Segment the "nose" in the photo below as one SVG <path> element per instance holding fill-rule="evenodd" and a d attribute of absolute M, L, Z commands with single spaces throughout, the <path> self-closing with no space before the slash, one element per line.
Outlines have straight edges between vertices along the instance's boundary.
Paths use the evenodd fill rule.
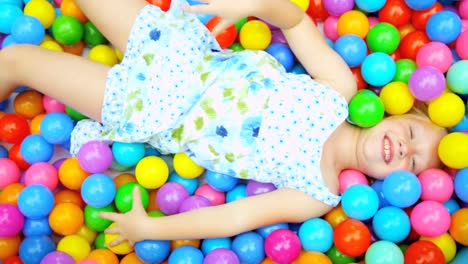
<path fill-rule="evenodd" d="M 399 142 L 399 153 L 401 158 L 403 158 L 407 156 L 412 154 L 414 150 L 413 151 L 413 147 L 409 144 L 402 140 L 400 141 Z"/>

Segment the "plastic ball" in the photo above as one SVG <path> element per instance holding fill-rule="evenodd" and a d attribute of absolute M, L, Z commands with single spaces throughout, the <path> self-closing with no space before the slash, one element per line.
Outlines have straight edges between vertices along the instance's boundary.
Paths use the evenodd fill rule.
<path fill-rule="evenodd" d="M 224 192 L 218 191 L 212 188 L 209 184 L 205 183 L 205 184 L 200 185 L 197 189 L 194 194 L 200 196 L 204 197 L 208 199 L 212 205 L 220 205 L 225 203 L 225 196 Z"/>
<path fill-rule="evenodd" d="M 233 238 L 232 245 L 232 249 L 238 257 L 241 263 L 258 263 L 265 258 L 264 244 L 264 240 L 259 234 L 250 231 L 250 232 L 241 233 Z"/>
<path fill-rule="evenodd" d="M 398 115 L 406 113 L 411 110 L 414 104 L 415 99 L 410 91 L 409 87 L 406 83 L 397 81 L 393 81 L 385 85 L 381 90 L 379 95 L 384 105 L 386 112 L 391 115 Z"/>
<path fill-rule="evenodd" d="M 336 16 L 340 16 L 346 12 L 352 10 L 355 4 L 353 0 L 323 0 L 323 4 L 325 8 L 330 15 Z"/>
<path fill-rule="evenodd" d="M 393 206 L 389 206 L 379 209 L 375 215 L 372 220 L 372 224 L 374 231 L 379 238 L 383 240 L 389 241 L 394 243 L 398 243 L 402 241 L 407 237 L 410 232 L 411 225 L 408 215 L 401 209 Z"/>
<path fill-rule="evenodd" d="M 330 39 L 331 41 L 335 41 L 340 37 L 338 34 L 337 28 L 338 22 L 338 17 L 332 16 L 330 16 L 326 18 L 323 24 L 323 32 L 326 38 Z"/>
<path fill-rule="evenodd" d="M 43 99 L 43 106 L 47 113 L 58 112 L 65 112 L 65 104 L 64 104 L 57 100 L 49 96 L 45 95 L 44 95 L 42 99 Z M 57 42 L 51 41 L 57 45 L 60 45 L 56 43 Z M 43 0 L 38 0 L 41 1 Z"/>
<path fill-rule="evenodd" d="M 386 22 L 398 27 L 402 26 L 409 23 L 411 19 L 411 10 L 406 4 L 403 0 L 388 0 L 382 8 L 378 12 L 378 16 L 381 22 Z"/>
<path fill-rule="evenodd" d="M 462 31 L 462 32 L 457 39 L 455 45 L 456 52 L 459 57 L 464 60 L 468 60 L 468 47 L 467 49 L 468 43 L 468 33 L 465 29 L 465 31 Z"/>
<path fill-rule="evenodd" d="M 333 243 L 333 229 L 331 225 L 326 221 L 321 218 L 312 218 L 302 223 L 299 229 L 298 235 L 302 246 L 304 250 L 309 251 L 315 251 L 324 253 L 328 251 L 332 247 Z"/>
<path fill-rule="evenodd" d="M 169 174 L 169 170 L 168 166 L 165 161 L 161 158 L 156 156 L 148 156 L 139 160 L 136 166 L 135 171 L 135 176 L 139 184 L 148 189 L 156 189 L 163 185 L 167 181 Z"/>
<path fill-rule="evenodd" d="M 67 189 L 68 188 L 64 188 L 60 190 L 56 192 L 55 192 L 54 196 L 55 200 L 55 204 L 62 203 L 73 203 L 77 205 L 81 208 L 84 208 L 85 204 L 79 192 Z"/>
<path fill-rule="evenodd" d="M 11 34 L 11 30 L 12 26 L 13 25 L 15 20 L 20 17 L 23 16 L 23 12 L 19 6 L 9 4 L 1 2 L 0 7 L 0 33 L 9 34 Z"/>
<path fill-rule="evenodd" d="M 222 49 L 228 48 L 229 46 L 233 44 L 237 37 L 237 32 L 236 27 L 235 25 L 231 25 L 225 29 L 217 35 L 216 34 L 216 39 L 218 43 Z M 218 25 L 221 20 L 221 17 L 217 16 L 213 17 L 207 21 L 206 25 L 207 29 L 211 32 Z"/>
<path fill-rule="evenodd" d="M 393 81 L 397 81 L 402 82 L 407 84 L 412 73 L 416 70 L 417 66 L 417 65 L 413 60 L 409 59 L 400 59 L 396 61 L 396 72 Z"/>
<path fill-rule="evenodd" d="M 113 159 L 111 150 L 108 144 L 104 142 L 100 141 L 96 141 L 92 140 L 82 145 L 77 154 L 77 158 L 81 167 L 86 171 L 90 173 L 101 173 L 108 169 L 111 164 Z"/>
<path fill-rule="evenodd" d="M 200 208 L 212 206 L 211 202 L 205 197 L 203 196 L 194 195 L 189 197 L 183 201 L 179 208 L 179 213 L 181 213 L 189 211 Z"/>
<path fill-rule="evenodd" d="M 438 97 L 444 92 L 445 86 L 445 78 L 442 72 L 437 68 L 430 66 L 422 66 L 417 68 L 410 77 L 408 83 L 411 92 L 417 99 L 425 102 L 436 99 Z"/>
<path fill-rule="evenodd" d="M 159 263 L 167 258 L 170 252 L 170 242 L 167 240 L 144 240 L 136 243 L 134 247 L 135 252 L 140 260 L 144 261 L 146 263 Z"/>
<path fill-rule="evenodd" d="M 417 53 L 416 60 L 418 67 L 429 66 L 438 69 L 441 73 L 445 73 L 450 67 L 452 63 L 453 57 L 452 59 L 452 54 L 449 47 L 445 44 L 440 42 L 429 42 L 420 48 Z"/>
<path fill-rule="evenodd" d="M 69 116 L 64 113 L 56 112 L 52 112 L 54 113 L 49 113 L 45 115 L 41 122 L 40 126 L 40 130 L 41 134 L 45 140 L 51 144 L 61 144 L 65 143 L 69 141 L 71 136 L 71 133 L 74 127 L 74 122 Z"/>
<path fill-rule="evenodd" d="M 84 260 L 87 257 L 91 250 L 89 243 L 82 237 L 78 235 L 69 235 L 64 237 L 58 242 L 57 247 L 57 251 L 65 252 L 66 253 L 73 257 L 74 261 L 76 262 Z"/>
<path fill-rule="evenodd" d="M 16 113 L 28 119 L 31 119 L 40 114 L 44 112 L 44 108 L 42 102 L 43 95 L 37 91 L 33 90 L 27 90 L 20 91 L 13 101 L 13 106 Z"/>
<path fill-rule="evenodd" d="M 11 35 L 15 40 L 19 44 L 30 44 L 37 45 L 42 42 L 45 35 L 45 31 L 44 27 L 38 19 L 34 17 L 25 15 L 16 18 L 12 25 L 11 30 Z"/>
<path fill-rule="evenodd" d="M 281 43 L 272 43 L 264 50 L 268 53 L 274 57 L 284 68 L 287 72 L 291 71 L 294 66 L 295 62 L 295 57 L 288 45 Z"/>
<path fill-rule="evenodd" d="M 19 255 L 23 263 L 39 263 L 46 255 L 55 250 L 55 244 L 51 238 L 47 236 L 33 236 L 27 237 L 21 242 L 19 249 Z"/>
<path fill-rule="evenodd" d="M 427 9 L 433 5 L 436 1 L 437 0 L 405 0 L 405 2 L 411 9 L 416 10 L 423 10 Z"/>
<path fill-rule="evenodd" d="M 455 176 L 454 183 L 454 188 L 456 196 L 462 201 L 466 203 L 468 203 L 468 168 L 464 168 L 464 169 L 459 170 Z"/>
<path fill-rule="evenodd" d="M 261 194 L 269 192 L 276 190 L 276 188 L 274 184 L 270 183 L 266 183 L 260 182 L 253 180 L 249 180 L 246 187 L 247 196 L 252 196 Z"/>
<path fill-rule="evenodd" d="M 333 263 L 352 263 L 356 261 L 356 258 L 354 257 L 349 256 L 345 255 L 336 248 L 336 246 L 333 246 L 326 254 L 326 255 L 332 262 Z"/>
<path fill-rule="evenodd" d="M 84 221 L 87 226 L 92 230 L 96 231 L 97 232 L 102 232 L 112 224 L 112 221 L 99 217 L 99 213 L 104 212 L 115 212 L 113 205 L 109 205 L 104 207 L 98 208 L 87 205 L 84 209 Z"/>
<path fill-rule="evenodd" d="M 386 2 L 385 0 L 355 0 L 355 3 L 358 8 L 368 13 L 370 13 L 378 11 L 383 7 Z"/>
<path fill-rule="evenodd" d="M 369 230 L 365 224 L 358 220 L 352 219 L 348 219 L 337 225 L 334 231 L 333 237 L 334 243 L 337 249 L 343 254 L 348 256 L 353 257 L 359 256 L 366 252 L 369 247 L 371 243 L 371 234 Z"/>
<path fill-rule="evenodd" d="M 145 155 L 145 147 L 143 143 L 131 143 L 117 142 L 112 143 L 112 151 L 114 159 L 120 164 L 124 166 L 128 166 L 131 167 L 136 165 Z"/>
<path fill-rule="evenodd" d="M 19 248 L 22 241 L 22 238 L 18 235 L 14 236 L 13 236 L 5 238 L 0 238 L 0 259 L 2 259 L 3 263 L 6 264 L 11 258 L 15 258 L 16 255 L 18 255 Z M 12 259 L 12 263 L 18 264 L 22 264 L 23 263 L 20 258 L 19 262 L 13 262 L 13 260 Z"/>
<path fill-rule="evenodd" d="M 388 201 L 392 205 L 397 207 L 404 208 L 408 207 L 416 203 L 420 197 L 421 193 L 421 186 L 417 176 L 412 173 L 408 171 L 399 170 L 391 173 L 384 179 L 383 186 L 383 190 L 384 196 Z"/>
<path fill-rule="evenodd" d="M 393 60 L 388 54 L 380 52 L 376 52 L 367 56 L 364 60 L 361 66 L 361 69 L 364 80 L 371 85 L 376 86 L 382 86 L 390 82 L 394 78 L 396 71 L 396 66 Z"/>
<path fill-rule="evenodd" d="M 25 171 L 24 176 L 25 185 L 28 186 L 34 184 L 40 184 L 45 186 L 51 190 L 51 191 L 55 191 L 58 184 L 58 178 L 57 171 L 54 166 L 48 163 L 44 162 L 39 162 L 33 164 Z"/>
<path fill-rule="evenodd" d="M 77 158 L 73 157 L 69 157 L 60 165 L 58 173 L 59 179 L 62 185 L 66 187 L 71 190 L 80 190 L 82 184 L 86 177 L 88 177 L 90 174 L 81 167 Z"/>
<path fill-rule="evenodd" d="M 19 181 L 21 172 L 20 171 L 18 167 L 14 162 L 7 158 L 0 158 L 0 189 L 3 189 L 2 190 L 9 185 L 15 183 Z"/>
<path fill-rule="evenodd" d="M 381 52 L 389 54 L 393 52 L 398 48 L 400 41 L 400 35 L 396 27 L 388 23 L 382 22 L 378 23 L 369 30 L 366 40 L 368 44 L 370 50 L 374 52 Z"/>
<path fill-rule="evenodd" d="M 117 264 L 119 263 L 119 259 L 116 255 L 115 253 L 108 249 L 96 249 L 91 251 L 84 261 L 78 263 L 83 264 L 85 264 L 82 262 L 87 261 L 91 261 L 97 264 L 103 263 L 104 264 Z"/>
<path fill-rule="evenodd" d="M 450 127 L 454 126 L 461 121 L 464 116 L 465 112 L 465 106 L 463 100 L 457 95 L 453 93 L 449 92 L 444 92 L 440 96 L 429 103 L 428 108 L 428 114 L 432 122 L 440 126 L 445 127 Z"/>
<path fill-rule="evenodd" d="M 47 217 L 43 217 L 45 218 L 36 219 L 32 219 L 28 218 L 25 219 L 22 231 L 25 236 L 48 236 L 52 235 L 53 231 L 50 226 L 49 221 Z"/>
<path fill-rule="evenodd" d="M 244 24 L 239 33 L 239 41 L 244 48 L 246 49 L 259 50 L 263 50 L 268 47 L 271 42 L 272 35 L 271 31 L 267 25 L 263 22 L 259 20 L 251 20 Z"/>
<path fill-rule="evenodd" d="M 18 207 L 23 215 L 28 218 L 35 219 L 42 218 L 48 215 L 52 209 L 54 204 L 54 197 L 51 191 L 46 187 L 42 185 L 35 184 L 28 186 L 23 189 L 18 197 Z"/>
<path fill-rule="evenodd" d="M 24 159 L 24 160 L 30 164 L 33 164 L 39 162 L 48 162 L 53 157 L 54 151 L 53 145 L 48 142 L 40 135 L 36 135 L 32 134 L 27 136 L 21 143 L 20 148 L 21 155 Z"/>
<path fill-rule="evenodd" d="M 430 41 L 425 32 L 420 30 L 414 30 L 401 39 L 399 50 L 402 58 L 407 58 L 413 60 L 415 60 L 417 55 L 417 51 L 423 46 L 427 43 L 431 42 Z"/>
<path fill-rule="evenodd" d="M 468 71 L 468 60 L 461 60 L 459 61 L 454 63 L 449 69 L 447 73 L 447 82 L 449 89 L 456 93 L 464 95 L 468 94 L 468 86 L 465 84 L 468 83 L 468 74 L 466 74 Z"/>
<path fill-rule="evenodd" d="M 121 186 L 117 191 L 115 198 L 115 203 L 116 207 L 119 211 L 119 212 L 123 213 L 127 212 L 131 210 L 133 205 L 133 192 L 134 188 L 138 187 L 141 198 L 142 203 L 142 207 L 145 208 L 147 207 L 149 200 L 149 195 L 147 190 L 139 184 L 134 182 L 130 182 Z"/>
<path fill-rule="evenodd" d="M 0 204 L 0 237 L 9 237 L 17 235 L 22 229 L 24 224 L 24 217 L 20 211 L 19 211 L 18 207 L 10 204 Z"/>
<path fill-rule="evenodd" d="M 62 203 L 54 205 L 55 206 L 50 213 L 49 218 L 49 222 L 52 229 L 56 233 L 64 236 L 74 234 L 78 232 L 83 224 L 84 220 L 83 212 L 80 207 L 75 204 L 71 203 Z"/>
<path fill-rule="evenodd" d="M 105 174 L 101 174 L 93 174 L 88 177 L 83 181 L 81 189 L 81 195 L 83 199 L 88 205 L 99 208 L 104 207 L 112 203 L 115 197 L 116 193 L 116 187 L 114 182 L 111 177 Z"/>
<path fill-rule="evenodd" d="M 179 209 L 183 201 L 189 197 L 189 194 L 185 187 L 180 184 L 176 182 L 168 182 L 161 186 L 158 191 L 156 197 L 156 202 L 160 209 L 164 214 L 169 215 L 175 214 L 179 212 Z"/>
<path fill-rule="evenodd" d="M 412 226 L 419 235 L 430 237 L 434 237 L 439 236 L 448 231 L 450 224 L 450 215 L 446 208 L 442 204 L 438 202 L 432 201 L 424 201 L 417 204 L 413 209 L 411 213 L 411 222 Z"/>
<path fill-rule="evenodd" d="M 265 244 L 264 246 L 266 255 L 272 260 L 276 263 L 281 264 L 291 263 L 300 255 L 301 249 L 301 243 L 299 239 L 295 233 L 288 229 L 279 229 L 272 232 L 265 240 Z"/>
<path fill-rule="evenodd" d="M 353 34 L 347 34 L 343 35 L 337 39 L 334 45 L 334 49 L 343 59 L 349 67 L 354 67 L 358 66 L 363 62 L 367 55 L 367 45 L 363 39 Z"/>
<path fill-rule="evenodd" d="M 462 28 L 461 20 L 459 16 L 453 12 L 444 10 L 436 13 L 430 17 L 426 25 L 426 31 L 429 38 L 433 41 L 438 41 L 447 44 L 449 44 L 457 39 L 461 32 L 461 26 Z"/>
<path fill-rule="evenodd" d="M 78 43 L 82 38 L 84 34 L 83 26 L 78 19 L 72 16 L 63 15 L 56 18 L 52 26 L 52 32 L 56 40 L 60 43 L 66 45 L 72 45 Z"/>
<path fill-rule="evenodd" d="M 72 256 L 64 252 L 58 251 L 53 251 L 49 253 L 41 260 L 40 264 L 58 264 L 56 263 L 65 264 L 74 264 L 75 262 Z M 31 1 L 35 1 L 37 0 L 33 0 Z"/>
<path fill-rule="evenodd" d="M 357 170 L 351 169 L 348 169 L 341 171 L 338 177 L 339 181 L 339 192 L 342 193 L 347 189 L 352 186 L 356 184 L 361 184 L 368 185 L 368 181 L 365 175 L 361 172 Z"/>
<path fill-rule="evenodd" d="M 402 252 L 398 246 L 391 242 L 382 240 L 373 243 L 369 248 L 365 254 L 365 259 L 366 263 L 372 264 L 376 263 L 383 264 L 404 264 L 404 257 Z"/>
<path fill-rule="evenodd" d="M 93 61 L 95 61 L 111 67 L 118 63 L 118 60 L 115 52 L 114 49 L 107 45 L 101 44 L 100 44 L 91 48 L 88 54 L 88 58 Z"/>
<path fill-rule="evenodd" d="M 366 128 L 374 126 L 379 123 L 382 119 L 384 115 L 384 105 L 381 99 L 374 93 L 368 90 L 360 90 L 351 100 L 349 104 L 349 119 L 352 123 L 357 125 L 357 126 Z"/>
<path fill-rule="evenodd" d="M 238 184 L 231 190 L 227 192 L 226 197 L 226 201 L 227 203 L 235 201 L 239 199 L 247 197 L 247 188 L 245 184 Z"/>
<path fill-rule="evenodd" d="M 367 220 L 373 217 L 377 211 L 379 207 L 379 199 L 376 192 L 369 186 L 361 184 L 357 184 L 350 187 L 343 193 L 342 198 L 342 205 L 343 209 L 348 216 L 355 219 L 360 220 Z"/>
<path fill-rule="evenodd" d="M 31 16 L 37 18 L 41 23 L 45 29 L 49 28 L 53 23 L 55 19 L 56 15 L 53 5 L 49 2 L 45 0 L 31 0 L 25 5 L 24 10 L 23 9 L 25 15 Z"/>
<path fill-rule="evenodd" d="M 421 199 L 435 201 L 443 203 L 447 201 L 452 196 L 454 187 L 453 186 L 453 181 L 450 175 L 443 170 L 434 168 L 422 171 L 418 176 L 422 188 Z"/>
<path fill-rule="evenodd" d="M 105 44 L 109 43 L 108 42 L 108 41 L 105 37 L 97 28 L 91 21 L 88 21 L 84 23 L 83 28 L 84 32 L 83 39 L 87 46 L 91 47 L 92 48 L 98 45 Z"/>
<path fill-rule="evenodd" d="M 21 143 L 24 138 L 30 134 L 30 127 L 26 118 L 18 114 L 8 113 L 0 118 L 0 140 L 12 144 L 16 144 Z"/>
<path fill-rule="evenodd" d="M 9 204 L 17 206 L 17 201 L 18 197 L 21 192 L 25 187 L 23 184 L 19 183 L 13 183 L 6 186 L 7 187 L 2 187 L 2 191 L 0 193 L 0 204 Z M 2 177 L 1 175 L 0 178 Z"/>
<path fill-rule="evenodd" d="M 468 246 L 468 228 L 466 224 L 468 221 L 468 208 L 462 208 L 453 213 L 451 220 L 451 224 L 449 230 L 450 235 L 452 236 L 455 241 L 465 246 Z"/>
<path fill-rule="evenodd" d="M 468 144 L 468 135 L 464 133 L 460 132 L 452 132 L 443 137 L 439 144 L 438 149 L 438 153 L 439 157 L 444 164 L 450 168 L 459 169 L 463 168 L 468 167 L 468 148 L 466 147 Z M 466 201 L 468 201 L 468 195 Z M 455 185 L 455 190 L 457 188 Z"/>
<path fill-rule="evenodd" d="M 173 160 L 173 166 L 175 171 L 182 177 L 190 179 L 199 177 L 204 171 L 204 168 L 195 163 L 187 154 L 181 152 L 175 154 Z"/>
<path fill-rule="evenodd" d="M 446 263 L 450 263 L 453 258 L 455 257 L 456 253 L 456 243 L 453 239 L 448 233 L 445 233 L 441 235 L 436 237 L 422 237 L 419 239 L 433 242 L 437 247 L 441 249 L 444 256 L 445 260 Z"/>
<path fill-rule="evenodd" d="M 357 10 L 350 10 L 339 16 L 337 24 L 337 32 L 340 37 L 347 34 L 352 34 L 356 35 L 361 38 L 364 39 L 368 33 L 369 29 L 369 20 L 365 14 Z"/>
<path fill-rule="evenodd" d="M 206 174 L 205 174 L 207 182 L 213 189 L 223 192 L 226 192 L 232 190 L 237 184 L 239 180 L 240 179 L 224 174 L 215 172 L 208 170 L 206 170 Z"/>
<path fill-rule="evenodd" d="M 440 249 L 433 243 L 429 241 L 421 240 L 413 243 L 408 247 L 404 253 L 404 257 L 405 263 L 412 264 L 420 263 L 421 261 L 425 261 L 422 263 L 432 264 L 445 263 L 444 255 Z"/>
<path fill-rule="evenodd" d="M 224 248 L 218 248 L 211 251 L 206 255 L 204 260 L 203 263 L 206 264 L 216 264 L 220 263 L 229 264 L 239 264 L 240 262 L 239 258 L 237 256 L 232 250 Z"/>
<path fill-rule="evenodd" d="M 268 237 L 272 232 L 278 229 L 289 229 L 289 224 L 287 223 L 279 223 L 277 224 L 273 224 L 260 227 L 254 230 L 264 238 Z"/>
<path fill-rule="evenodd" d="M 182 246 L 177 248 L 170 253 L 168 260 L 168 262 L 173 263 L 185 263 L 189 262 L 195 264 L 201 264 L 203 263 L 203 259 L 204 257 L 200 250 L 192 246 L 188 245 L 184 246 Z"/>

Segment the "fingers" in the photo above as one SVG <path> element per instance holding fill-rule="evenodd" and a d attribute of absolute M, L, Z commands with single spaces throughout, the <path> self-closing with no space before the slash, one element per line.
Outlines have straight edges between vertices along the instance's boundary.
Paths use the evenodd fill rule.
<path fill-rule="evenodd" d="M 119 230 L 118 226 L 114 226 L 110 228 L 108 228 L 105 230 L 105 234 L 120 234 L 120 230 Z"/>
<path fill-rule="evenodd" d="M 212 33 L 212 35 L 216 37 L 218 35 L 222 32 L 227 28 L 233 24 L 229 21 L 223 19 L 213 28 Z"/>
<path fill-rule="evenodd" d="M 142 200 L 140 192 L 140 188 L 137 186 L 133 188 L 133 196 L 132 211 L 144 211 L 143 205 L 142 204 Z"/>
<path fill-rule="evenodd" d="M 119 215 L 118 213 L 106 212 L 100 212 L 99 215 L 99 217 L 107 219 L 111 221 L 116 222 L 119 220 Z"/>
<path fill-rule="evenodd" d="M 126 238 L 120 235 L 121 236 L 119 236 L 110 243 L 109 246 L 112 247 L 116 246 L 124 242 L 125 240 L 126 242 Z"/>

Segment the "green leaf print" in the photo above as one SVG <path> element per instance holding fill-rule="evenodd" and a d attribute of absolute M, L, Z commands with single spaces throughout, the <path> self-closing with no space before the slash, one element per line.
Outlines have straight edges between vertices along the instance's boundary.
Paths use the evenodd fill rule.
<path fill-rule="evenodd" d="M 171 138 L 177 141 L 177 142 L 181 142 L 182 140 L 182 136 L 184 132 L 184 125 L 183 125 L 179 126 L 180 127 L 174 129 L 171 135 Z"/>
<path fill-rule="evenodd" d="M 209 77 L 210 73 L 211 72 L 206 72 L 202 74 L 201 77 L 202 82 L 205 83 L 207 78 Z"/>
<path fill-rule="evenodd" d="M 248 110 L 248 104 L 244 102 L 246 101 L 239 100 L 237 103 L 237 108 L 242 115 L 244 115 Z"/>
<path fill-rule="evenodd" d="M 248 171 L 244 169 L 245 170 L 241 170 L 239 173 L 239 177 L 243 179 L 247 179 L 248 177 Z"/>
<path fill-rule="evenodd" d="M 135 109 L 136 111 L 141 112 L 143 108 L 143 103 L 142 99 L 137 99 L 135 105 Z"/>
<path fill-rule="evenodd" d="M 144 61 L 145 59 L 146 65 L 147 66 L 149 66 L 153 60 L 154 58 L 154 54 L 150 53 L 145 54 L 143 56 Z"/>
<path fill-rule="evenodd" d="M 197 130 L 201 130 L 202 129 L 204 125 L 204 121 L 202 117 L 197 117 L 194 122 L 195 127 Z"/>
<path fill-rule="evenodd" d="M 235 89 L 231 88 L 225 88 L 223 91 L 223 97 L 226 98 L 232 99 L 233 91 Z"/>
<path fill-rule="evenodd" d="M 212 98 L 207 98 L 203 100 L 200 105 L 203 110 L 204 110 L 208 117 L 208 118 L 212 119 L 216 118 L 216 116 L 217 114 L 215 109 L 211 107 L 213 100 Z"/>
<path fill-rule="evenodd" d="M 131 116 L 133 112 L 133 108 L 129 106 L 128 105 L 125 109 L 124 114 L 124 119 L 130 119 Z"/>
<path fill-rule="evenodd" d="M 226 153 L 225 155 L 225 159 L 228 161 L 232 163 L 233 161 L 234 163 L 235 158 L 235 154 L 233 153 Z"/>
<path fill-rule="evenodd" d="M 212 145 L 208 145 L 209 151 L 215 156 L 219 156 L 219 154 Z"/>

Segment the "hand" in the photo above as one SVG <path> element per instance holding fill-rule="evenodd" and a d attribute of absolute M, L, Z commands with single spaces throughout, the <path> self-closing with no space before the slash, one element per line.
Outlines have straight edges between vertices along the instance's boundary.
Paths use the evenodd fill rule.
<path fill-rule="evenodd" d="M 106 229 L 105 232 L 107 234 L 117 234 L 120 236 L 113 240 L 109 246 L 112 247 L 117 245 L 127 240 L 130 245 L 132 246 L 137 242 L 144 239 L 143 235 L 144 233 L 144 226 L 143 222 L 147 219 L 147 214 L 143 208 L 139 188 L 135 187 L 133 190 L 133 198 L 132 209 L 128 212 L 124 214 L 115 213 L 107 212 L 103 212 L 99 214 L 100 217 L 108 219 L 116 223 L 114 227 Z"/>
<path fill-rule="evenodd" d="M 229 26 L 232 25 L 241 19 L 254 14 L 258 5 L 259 1 L 255 0 L 195 0 L 203 4 L 198 5 L 187 5 L 181 7 L 183 11 L 194 13 L 205 14 L 212 14 L 221 18 L 221 20 L 212 31 L 212 35 L 216 36 Z"/>

